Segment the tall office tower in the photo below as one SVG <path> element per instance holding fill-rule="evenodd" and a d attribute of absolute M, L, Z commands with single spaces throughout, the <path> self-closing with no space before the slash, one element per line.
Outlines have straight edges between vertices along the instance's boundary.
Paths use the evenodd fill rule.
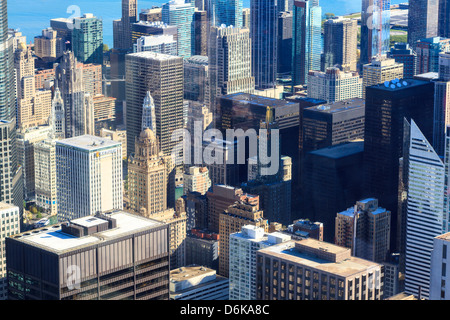
<path fill-rule="evenodd" d="M 390 248 L 390 224 L 391 216 L 390 212 L 384 208 L 379 207 L 377 199 L 371 198 L 357 201 L 353 208 L 337 213 L 335 228 L 335 244 L 352 249 L 352 256 L 380 263 L 387 260 Z"/>
<path fill-rule="evenodd" d="M 251 15 L 250 12 L 250 8 L 243 8 L 242 11 L 242 27 L 245 28 L 250 29 L 251 25 L 250 19 Z"/>
<path fill-rule="evenodd" d="M 63 221 L 90 215 L 98 211 L 102 212 L 114 209 L 122 209 L 123 205 L 122 166 L 122 157 L 121 144 L 112 140 L 88 135 L 84 135 L 56 141 L 56 150 L 57 184 L 58 212 L 58 220 Z"/>
<path fill-rule="evenodd" d="M 72 32 L 72 50 L 78 60 L 83 63 L 93 63 L 103 65 L 103 21 L 92 14 L 88 13 L 79 18 L 74 18 L 74 28 Z"/>
<path fill-rule="evenodd" d="M 240 232 L 242 227 L 246 225 L 251 225 L 263 228 L 264 232 L 268 232 L 268 221 L 263 216 L 263 212 L 259 207 L 259 196 L 244 194 L 240 200 L 231 205 L 224 211 L 220 213 L 219 222 L 219 233 L 220 237 L 219 242 L 219 274 L 226 277 L 229 277 L 230 256 L 230 235 L 237 232 Z"/>
<path fill-rule="evenodd" d="M 373 59 L 371 63 L 363 65 L 363 98 L 367 97 L 366 96 L 366 91 L 367 87 L 384 83 L 384 82 L 403 78 L 404 68 L 403 64 L 397 62 L 393 59 L 386 59 Z"/>
<path fill-rule="evenodd" d="M 74 28 L 73 22 L 73 18 L 56 18 L 50 20 L 50 27 L 57 32 L 58 37 L 61 37 L 63 41 L 64 45 L 63 52 L 67 50 L 71 50 L 72 32 Z"/>
<path fill-rule="evenodd" d="M 276 0 L 251 0 L 250 5 L 250 17 L 251 23 L 250 27 L 251 43 L 252 52 L 251 53 L 252 65 L 251 69 L 255 80 L 255 87 L 259 90 L 274 88 L 276 87 L 276 80 L 278 56 L 278 45 L 277 41 L 278 33 L 278 5 Z"/>
<path fill-rule="evenodd" d="M 406 224 L 405 285 L 405 292 L 416 296 L 420 294 L 424 298 L 429 298 L 430 290 L 431 263 L 434 238 L 448 231 L 447 223 L 444 219 L 444 200 L 445 168 L 444 164 L 432 147 L 418 125 L 411 119 L 410 127 L 404 129 L 409 131 L 409 141 L 406 141 L 405 146 L 408 150 L 408 189 Z"/>
<path fill-rule="evenodd" d="M 325 70 L 329 67 L 333 67 L 337 66 L 345 71 L 357 71 L 357 43 L 358 27 L 357 20 L 342 18 L 337 19 L 329 19 L 324 22 L 324 42 L 322 68 L 321 70 Z"/>
<path fill-rule="evenodd" d="M 391 0 L 362 0 L 361 21 L 361 30 L 360 61 L 361 65 L 371 63 L 374 57 L 378 57 L 378 59 L 389 51 L 390 45 L 390 8 Z"/>
<path fill-rule="evenodd" d="M 132 40 L 134 45 L 138 39 L 143 36 L 155 36 L 159 35 L 172 36 L 176 41 L 178 38 L 178 30 L 177 26 L 173 25 L 169 25 L 161 21 L 151 22 L 141 21 L 132 24 Z"/>
<path fill-rule="evenodd" d="M 53 134 L 56 139 L 65 139 L 65 128 L 66 130 L 65 121 L 65 113 L 64 102 L 61 96 L 61 93 L 58 86 L 56 86 L 54 96 L 52 102 L 52 106 L 51 117 L 49 123 L 53 129 Z"/>
<path fill-rule="evenodd" d="M 209 177 L 209 171 L 207 167 L 198 167 L 194 166 L 189 168 L 189 171 L 184 173 L 183 181 L 184 191 L 185 195 L 192 192 L 198 192 L 204 195 L 210 189 L 211 185 L 211 180 Z"/>
<path fill-rule="evenodd" d="M 42 59 L 49 59 L 50 61 L 61 57 L 64 51 L 65 46 L 64 39 L 59 36 L 56 30 L 53 30 L 51 27 L 46 29 L 42 30 L 42 35 L 34 38 L 34 48 L 36 56 Z"/>
<path fill-rule="evenodd" d="M 26 46 L 27 46 L 27 41 L 26 36 L 22 35 L 22 32 L 20 32 L 17 30 L 12 29 L 8 29 L 8 35 L 12 36 L 14 40 L 13 41 L 13 48 L 15 52 L 21 45 L 22 44 Z"/>
<path fill-rule="evenodd" d="M 403 78 L 412 78 L 416 73 L 416 60 L 417 55 L 415 51 L 410 47 L 408 43 L 395 43 L 393 47 L 391 47 L 388 57 L 395 60 L 396 63 L 403 64 L 404 67 Z"/>
<path fill-rule="evenodd" d="M 293 85 L 306 85 L 308 80 L 307 76 L 310 70 L 318 71 L 321 70 L 321 60 L 322 48 L 321 29 L 322 9 L 319 5 L 319 0 L 296 0 L 294 3 L 293 42 L 292 71 L 292 81 Z"/>
<path fill-rule="evenodd" d="M 213 185 L 212 190 L 206 193 L 207 201 L 208 199 L 208 230 L 214 232 L 219 233 L 219 218 L 221 213 L 228 208 L 228 207 L 244 197 L 244 193 L 242 189 L 229 186 L 225 185 Z"/>
<path fill-rule="evenodd" d="M 208 103 L 209 103 L 209 58 L 206 56 L 200 56 L 196 55 L 184 60 L 184 100 L 199 101 L 202 105 Z"/>
<path fill-rule="evenodd" d="M 139 14 L 139 21 L 149 21 L 147 22 L 161 21 L 162 19 L 162 8 L 154 6 L 151 7 L 153 8 L 145 9 L 141 9 L 141 11 Z"/>
<path fill-rule="evenodd" d="M 229 300 L 229 281 L 227 278 L 217 275 L 217 271 L 205 267 L 201 265 L 197 266 L 187 266 L 170 272 L 170 300 Z"/>
<path fill-rule="evenodd" d="M 445 143 L 447 126 L 450 126 L 450 51 L 449 53 L 440 55 L 439 64 L 439 79 L 434 82 L 435 86 L 434 103 L 434 116 L 433 137 L 432 144 L 434 149 L 438 155 L 443 156 L 445 152 Z"/>
<path fill-rule="evenodd" d="M 439 0 L 409 0 L 408 21 L 408 43 L 415 49 L 418 41 L 422 39 L 438 36 L 439 30 Z"/>
<path fill-rule="evenodd" d="M 308 98 L 324 100 L 328 103 L 345 100 L 348 100 L 352 98 L 362 98 L 362 88 L 363 80 L 356 71 L 348 72 L 342 71 L 336 67 L 328 67 L 325 72 L 317 71 L 310 71 L 308 74 L 308 81 L 307 94 Z"/>
<path fill-rule="evenodd" d="M 28 201 L 34 199 L 35 193 L 35 172 L 34 149 L 35 144 L 48 138 L 52 132 L 52 128 L 49 126 L 42 126 L 38 127 L 35 127 L 24 130 L 18 130 L 16 139 L 17 149 L 17 155 L 19 159 L 19 162 L 22 167 L 24 184 L 24 200 Z"/>
<path fill-rule="evenodd" d="M 169 230 L 167 225 L 154 220 L 143 218 L 120 210 L 117 210 L 81 218 L 47 228 L 36 229 L 33 234 L 23 233 L 6 239 L 7 271 L 13 276 L 9 278 L 10 284 L 7 291 L 11 300 L 106 300 L 133 299 L 151 300 L 168 299 L 169 295 Z M 29 289 L 21 290 L 23 286 L 20 278 L 30 278 L 34 280 L 29 285 Z M 148 281 L 153 281 L 152 286 L 141 286 Z M 148 264 L 158 266 L 149 269 Z M 25 251 L 23 259 L 19 253 Z M 142 273 L 142 269 L 150 270 Z M 31 264 L 32 268 L 24 267 Z M 137 267 L 130 269 L 130 265 Z"/>
<path fill-rule="evenodd" d="M 43 89 L 36 90 L 34 73 L 35 61 L 30 48 L 27 49 L 23 46 L 19 47 L 14 54 L 14 64 L 16 72 L 17 108 L 17 126 L 22 129 L 47 124 L 49 119 L 51 108 L 51 99 L 52 91 Z"/>
<path fill-rule="evenodd" d="M 350 141 L 364 138 L 365 108 L 365 101 L 360 98 L 355 98 L 342 101 L 338 101 L 321 105 L 311 107 L 303 109 L 303 117 L 302 144 L 299 150 L 304 153 L 345 143 Z"/>
<path fill-rule="evenodd" d="M 187 218 L 182 199 L 178 199 L 175 206 L 175 209 L 168 209 L 164 211 L 153 214 L 149 217 L 151 218 L 169 225 L 169 243 L 170 265 L 170 270 L 186 266 L 186 226 Z"/>
<path fill-rule="evenodd" d="M 434 72 L 439 72 L 439 56 L 441 53 L 450 52 L 450 39 L 448 39 L 437 37 L 432 38 L 422 39 L 417 42 L 416 47 L 417 61 L 417 65 L 416 73 L 417 75 L 425 73 Z"/>
<path fill-rule="evenodd" d="M 0 202 L 0 217 L 1 225 L 3 226 L 0 232 L 0 296 L 0 300 L 7 300 L 8 298 L 7 289 L 8 291 L 8 285 L 6 267 L 6 258 L 5 239 L 16 234 L 20 233 L 20 219 L 19 208 L 13 205 L 4 202 Z"/>
<path fill-rule="evenodd" d="M 448 232 L 441 235 L 437 236 L 433 239 L 433 248 L 431 256 L 430 288 L 430 292 L 429 297 L 430 300 L 450 300 L 449 291 L 450 289 L 447 275 L 450 271 L 448 267 L 448 262 L 447 258 L 450 253 L 449 251 L 450 243 L 449 245 L 450 235 Z"/>
<path fill-rule="evenodd" d="M 195 34 L 194 43 L 194 48 L 193 55 L 208 56 L 208 36 L 209 32 L 208 31 L 208 15 L 207 11 L 198 10 L 196 9 L 194 13 L 194 36 Z"/>
<path fill-rule="evenodd" d="M 252 41 L 250 37 L 249 29 L 238 28 L 230 26 L 211 27 L 209 50 L 209 65 L 208 65 L 210 93 L 210 110 L 213 114 L 215 118 L 218 117 L 217 110 L 218 97 L 224 95 L 243 92 L 248 93 L 253 93 L 255 86 L 255 79 L 252 75 L 252 64 L 251 60 L 252 54 Z"/>
<path fill-rule="evenodd" d="M 243 22 L 242 14 L 243 8 L 243 0 L 205 0 L 205 9 L 208 13 L 208 18 L 211 23 L 211 26 L 219 26 L 223 25 L 228 26 L 233 26 L 241 29 Z"/>
<path fill-rule="evenodd" d="M 121 19 L 115 20 L 113 22 L 114 46 L 115 49 L 121 49 L 128 50 L 132 48 L 133 42 L 131 38 L 132 28 L 132 24 L 137 22 L 137 16 L 138 18 L 137 9 L 137 0 L 122 0 L 122 15 Z"/>
<path fill-rule="evenodd" d="M 305 152 L 302 163 L 301 183 L 303 187 L 301 191 L 302 202 L 299 204 L 302 208 L 302 217 L 307 218 L 312 221 L 320 221 L 324 224 L 323 240 L 329 242 L 334 242 L 335 232 L 335 221 L 336 213 L 345 209 L 352 205 L 361 198 L 362 194 L 361 186 L 362 180 L 361 173 L 363 169 L 363 162 L 364 142 L 358 141 L 327 147 L 309 152 Z"/>
<path fill-rule="evenodd" d="M 37 206 L 44 209 L 49 215 L 57 215 L 57 208 L 58 204 L 57 199 L 56 172 L 56 139 L 49 138 L 34 144 L 34 164 L 35 198 Z"/>
<path fill-rule="evenodd" d="M 351 250 L 313 239 L 306 239 L 298 241 L 290 241 L 265 248 L 256 253 L 257 275 L 257 300 L 370 300 L 383 300 L 383 293 L 384 271 L 382 265 L 359 258 L 351 256 Z M 280 266 L 278 270 L 271 268 L 276 265 Z M 354 272 L 348 273 L 350 267 Z"/>
<path fill-rule="evenodd" d="M 133 46 L 133 52 L 138 52 L 149 51 L 172 55 L 177 55 L 178 50 L 177 49 L 177 42 L 172 35 L 158 35 L 156 36 L 143 36 L 139 38 Z"/>
<path fill-rule="evenodd" d="M 428 141 L 431 141 L 433 133 L 434 84 L 431 82 L 413 79 L 407 79 L 400 82 L 392 81 L 385 84 L 375 85 L 367 88 L 366 96 L 364 150 L 364 165 L 363 184 L 364 196 L 377 198 L 383 205 L 391 211 L 391 251 L 397 252 L 397 242 L 399 235 L 397 230 L 399 190 L 399 160 L 403 155 L 403 143 L 404 117 L 408 120 L 413 119 L 421 129 Z"/>
<path fill-rule="evenodd" d="M 159 142 L 153 131 L 148 128 L 144 128 L 139 137 L 136 137 L 134 156 L 130 156 L 128 166 L 128 189 L 131 208 L 134 211 L 139 213 L 144 216 L 150 216 L 155 213 L 163 211 L 167 209 L 167 198 L 168 170 L 167 166 L 160 151 Z"/>
<path fill-rule="evenodd" d="M 293 10 L 294 0 L 282 0 L 280 1 L 279 2 L 279 10 L 280 12 L 291 11 Z"/>
<path fill-rule="evenodd" d="M 284 12 L 279 12 L 278 17 L 278 59 L 277 74 L 290 74 L 292 67 L 292 58 L 293 24 L 293 13 L 286 11 Z"/>
<path fill-rule="evenodd" d="M 256 300 L 256 252 L 261 249 L 268 247 L 272 245 L 288 241 L 291 237 L 288 235 L 276 232 L 267 234 L 263 228 L 250 225 L 246 225 L 241 228 L 241 231 L 230 235 L 230 264 L 229 268 L 230 290 L 230 300 Z"/>
<path fill-rule="evenodd" d="M 440 0 L 439 5 L 439 23 L 438 36 L 448 38 L 450 38 L 450 2 L 447 0 Z"/>
<path fill-rule="evenodd" d="M 183 129 L 183 58 L 152 52 L 140 52 L 126 55 L 126 109 L 127 145 L 129 154 L 135 152 L 134 147 L 135 138 L 138 137 L 141 131 L 142 119 L 142 102 L 149 91 L 154 100 L 156 115 L 156 125 L 157 129 L 154 134 L 159 137 L 161 151 L 165 154 L 170 154 L 178 142 L 171 141 L 171 136 L 174 130 Z"/>
<path fill-rule="evenodd" d="M 189 58 L 194 52 L 194 15 L 195 9 L 194 4 L 183 0 L 171 0 L 162 6 L 162 21 L 167 24 L 178 27 L 178 56 L 185 58 Z"/>

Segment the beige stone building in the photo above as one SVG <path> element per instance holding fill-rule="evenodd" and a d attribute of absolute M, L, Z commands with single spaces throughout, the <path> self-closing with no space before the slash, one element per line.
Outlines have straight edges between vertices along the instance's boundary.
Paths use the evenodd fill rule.
<path fill-rule="evenodd" d="M 51 27 L 46 29 L 42 30 L 42 35 L 34 38 L 34 49 L 35 53 L 39 58 L 56 59 L 62 56 L 65 47 L 64 40 L 60 37 L 58 35 L 56 30 L 53 30 Z"/>
<path fill-rule="evenodd" d="M 107 138 L 111 138 L 111 140 L 117 141 L 122 143 L 122 158 L 125 159 L 127 158 L 127 143 L 126 130 L 119 130 L 121 129 L 112 130 L 104 128 L 103 127 L 100 131 L 100 137 Z"/>
<path fill-rule="evenodd" d="M 383 300 L 383 288 L 384 274 L 383 265 L 351 256 L 351 250 L 343 247 L 310 238 L 299 241 L 290 241 L 259 250 L 256 257 L 257 271 L 257 300 Z"/>
<path fill-rule="evenodd" d="M 365 100 L 365 94 L 366 88 L 370 86 L 379 84 L 396 79 L 396 78 L 401 79 L 403 78 L 404 66 L 402 63 L 398 63 L 393 59 L 383 58 L 379 60 L 374 60 L 369 64 L 363 65 L 363 88 L 362 86 L 363 93 L 363 97 Z"/>
<path fill-rule="evenodd" d="M 198 167 L 194 166 L 189 168 L 189 172 L 184 174 L 183 180 L 184 184 L 184 194 L 191 192 L 198 192 L 205 195 L 211 186 L 211 180 L 209 176 L 209 171 L 207 167 Z"/>

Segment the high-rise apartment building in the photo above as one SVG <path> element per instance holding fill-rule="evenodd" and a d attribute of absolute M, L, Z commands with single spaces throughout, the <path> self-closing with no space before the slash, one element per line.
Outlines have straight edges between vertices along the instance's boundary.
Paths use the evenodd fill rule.
<path fill-rule="evenodd" d="M 178 27 L 178 56 L 185 58 L 189 58 L 194 52 L 194 42 L 195 38 L 193 37 L 194 33 L 194 15 L 195 9 L 194 4 L 189 1 L 181 0 L 171 0 L 162 6 L 162 21 L 167 24 Z"/>
<path fill-rule="evenodd" d="M 267 234 L 263 228 L 252 225 L 246 225 L 241 228 L 241 231 L 230 235 L 230 264 L 229 268 L 230 290 L 230 300 L 256 300 L 256 254 L 258 250 L 280 243 L 290 240 L 290 236 L 288 235 L 276 232 Z"/>
<path fill-rule="evenodd" d="M 378 206 L 378 200 L 371 198 L 357 201 L 353 208 L 337 213 L 335 227 L 335 244 L 344 247 L 352 249 L 352 256 L 380 263 L 387 260 L 390 248 L 390 223 L 391 219 L 389 211 Z"/>
<path fill-rule="evenodd" d="M 403 78 L 412 78 L 416 73 L 416 62 L 417 56 L 415 51 L 410 47 L 408 43 L 395 43 L 393 47 L 391 47 L 388 57 L 394 59 L 396 63 L 403 64 L 404 67 Z"/>
<path fill-rule="evenodd" d="M 441 53 L 450 52 L 450 37 L 449 39 L 437 37 L 431 37 L 433 38 L 420 39 L 416 44 L 415 50 L 417 55 L 416 72 L 417 75 L 432 72 L 439 72 L 439 57 Z"/>
<path fill-rule="evenodd" d="M 397 226 L 399 179 L 399 160 L 403 155 L 404 118 L 415 121 L 429 142 L 431 141 L 433 132 L 434 86 L 431 82 L 413 79 L 405 79 L 398 82 L 394 81 L 384 84 L 375 85 L 367 88 L 366 94 L 364 152 L 364 172 L 363 185 L 364 197 L 370 197 L 377 198 L 391 213 L 391 250 L 396 251 L 398 233 Z"/>
<path fill-rule="evenodd" d="M 447 232 L 441 235 L 436 236 L 433 240 L 433 248 L 431 256 L 430 290 L 429 299 L 432 300 L 449 300 L 450 298 L 449 294 L 450 286 L 447 275 L 450 271 L 448 262 L 448 258 L 450 245 L 450 233 Z"/>
<path fill-rule="evenodd" d="M 390 45 L 390 10 L 391 0 L 362 0 L 361 19 L 361 46 L 360 61 L 361 65 L 371 63 L 373 58 L 376 57 L 379 59 L 389 51 Z"/>
<path fill-rule="evenodd" d="M 56 59 L 62 56 L 65 48 L 65 44 L 63 39 L 59 36 L 56 30 L 53 30 L 51 27 L 46 29 L 42 30 L 42 35 L 34 38 L 34 48 L 36 56 L 42 59 L 46 58 L 52 60 Z"/>
<path fill-rule="evenodd" d="M 211 90 L 210 97 L 210 109 L 217 118 L 217 100 L 219 96 L 241 92 L 246 93 L 253 93 L 255 86 L 255 79 L 252 75 L 252 66 L 251 62 L 252 52 L 252 42 L 249 29 L 239 28 L 230 26 L 211 27 L 209 50 L 209 63 L 208 67 L 209 79 L 209 85 Z"/>
<path fill-rule="evenodd" d="M 296 0 L 294 3 L 293 42 L 292 71 L 292 81 L 293 85 L 306 85 L 308 80 L 308 75 L 309 71 L 321 71 L 321 65 L 322 44 L 321 33 L 322 9 L 319 5 L 319 0 Z"/>
<path fill-rule="evenodd" d="M 219 274 L 226 277 L 229 277 L 230 256 L 230 235 L 237 232 L 240 232 L 242 227 L 246 225 L 251 225 L 263 228 L 264 232 L 268 232 L 268 221 L 264 219 L 263 212 L 259 206 L 259 196 L 244 194 L 240 200 L 231 205 L 224 211 L 220 213 L 219 222 L 219 233 L 220 237 L 219 242 Z"/>
<path fill-rule="evenodd" d="M 207 198 L 208 210 L 208 227 L 207 229 L 213 232 L 219 233 L 219 220 L 220 214 L 224 212 L 229 206 L 233 204 L 244 196 L 244 192 L 239 188 L 235 188 L 230 186 L 224 185 L 218 185 L 214 184 L 211 191 L 206 193 Z"/>
<path fill-rule="evenodd" d="M 122 155 L 121 144 L 112 140 L 89 135 L 84 135 L 62 140 L 57 140 L 56 146 L 57 188 L 58 210 L 58 220 L 63 221 L 90 215 L 99 211 L 102 212 L 114 209 L 122 209 L 123 205 L 122 164 Z"/>
<path fill-rule="evenodd" d="M 50 228 L 35 229 L 32 233 L 21 233 L 6 240 L 7 269 L 9 283 L 8 290 L 9 300 L 118 300 L 122 299 L 141 300 L 169 300 L 169 225 L 154 220 L 141 217 L 119 210 L 115 210 L 81 218 L 55 225 Z M 22 279 L 34 279 L 26 282 Z"/>
<path fill-rule="evenodd" d="M 256 255 L 257 275 L 257 300 L 264 300 L 383 300 L 383 288 L 384 274 L 382 265 L 359 258 L 351 256 L 351 249 L 345 248 L 313 239 L 305 239 L 300 241 L 288 241 L 259 250 Z"/>
<path fill-rule="evenodd" d="M 363 65 L 363 98 L 367 97 L 366 96 L 366 88 L 370 86 L 379 84 L 396 79 L 403 79 L 404 67 L 402 63 L 398 63 L 393 59 L 389 59 L 383 58 L 381 59 L 372 59 L 371 63 Z"/>
<path fill-rule="evenodd" d="M 408 43 L 414 48 L 416 48 L 417 42 L 422 39 L 438 36 L 439 28 L 439 0 L 412 0 L 409 2 L 408 15 Z"/>
<path fill-rule="evenodd" d="M 19 208 L 13 205 L 4 202 L 0 202 L 0 219 L 2 227 L 0 234 L 0 296 L 0 300 L 7 300 L 8 296 L 7 292 L 8 286 L 6 266 L 6 254 L 5 239 L 16 234 L 20 233 L 20 219 Z"/>
<path fill-rule="evenodd" d="M 345 71 L 357 71 L 357 41 L 358 27 L 357 20 L 344 18 L 339 18 L 337 19 L 329 19 L 324 22 L 324 43 L 322 63 L 322 70 L 325 70 L 329 67 L 338 67 Z"/>
<path fill-rule="evenodd" d="M 430 295 L 431 266 L 434 238 L 448 231 L 448 226 L 444 216 L 444 190 L 446 175 L 445 165 L 434 150 L 414 118 L 405 123 L 407 135 L 405 147 L 409 149 L 405 152 L 407 163 L 406 169 L 408 173 L 406 222 L 405 277 L 405 292 L 428 299 Z"/>
<path fill-rule="evenodd" d="M 93 63 L 103 65 L 103 21 L 92 14 L 84 14 L 82 17 L 74 18 L 74 28 L 72 32 L 72 37 L 71 46 L 76 58 L 83 63 Z"/>
<path fill-rule="evenodd" d="M 149 91 L 154 100 L 156 117 L 156 131 L 155 135 L 159 137 L 161 151 L 169 155 L 178 142 L 171 141 L 171 136 L 173 131 L 183 128 L 183 83 L 184 76 L 183 71 L 183 59 L 179 57 L 151 52 L 141 52 L 126 55 L 126 109 L 127 145 L 129 154 L 135 152 L 135 138 L 141 133 L 142 119 L 142 104 L 147 93 Z"/>
<path fill-rule="evenodd" d="M 189 168 L 189 171 L 184 173 L 183 179 L 184 193 L 185 194 L 192 192 L 198 192 L 201 194 L 205 194 L 210 189 L 211 185 L 211 180 L 209 176 L 209 171 L 207 167 L 198 167 L 194 166 Z"/>
<path fill-rule="evenodd" d="M 251 44 L 252 51 L 251 55 L 252 61 L 252 70 L 255 81 L 255 86 L 258 90 L 262 90 L 276 87 L 276 81 L 278 57 L 278 45 L 277 41 L 278 33 L 278 2 L 275 0 L 251 0 L 250 5 L 251 22 L 250 26 Z"/>
<path fill-rule="evenodd" d="M 362 98 L 362 88 L 363 80 L 356 71 L 350 72 L 341 71 L 338 67 L 329 67 L 325 72 L 317 71 L 310 71 L 308 74 L 308 81 L 307 94 L 308 98 L 324 100 L 330 103 L 338 101 L 347 100 L 354 98 Z"/>
<path fill-rule="evenodd" d="M 157 21 L 161 21 L 162 19 L 162 8 L 160 7 L 152 6 L 152 8 L 146 9 L 141 9 L 141 11 L 139 14 L 139 21 L 146 21 L 150 22 Z"/>

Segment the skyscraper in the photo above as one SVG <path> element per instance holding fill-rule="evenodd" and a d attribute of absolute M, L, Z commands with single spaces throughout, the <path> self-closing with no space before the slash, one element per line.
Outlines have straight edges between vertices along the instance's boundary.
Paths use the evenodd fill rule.
<path fill-rule="evenodd" d="M 92 14 L 88 13 L 79 18 L 74 18 L 74 28 L 72 32 L 72 49 L 79 62 L 86 63 L 93 63 L 103 65 L 103 21 Z"/>
<path fill-rule="evenodd" d="M 438 36 L 439 26 L 439 0 L 409 0 L 408 21 L 408 42 L 415 50 L 417 41 L 423 39 Z"/>
<path fill-rule="evenodd" d="M 92 213 L 108 211 L 114 209 L 122 209 L 123 205 L 122 166 L 122 155 L 121 144 L 112 140 L 88 135 L 84 135 L 62 140 L 57 140 L 56 147 L 57 187 L 58 209 L 58 220 L 63 221 L 91 215 Z"/>
<path fill-rule="evenodd" d="M 448 0 L 440 0 L 439 5 L 439 31 L 438 36 L 443 37 L 450 38 L 450 1 Z"/>
<path fill-rule="evenodd" d="M 363 65 L 363 78 L 362 97 L 365 98 L 366 96 L 366 88 L 370 86 L 379 84 L 396 79 L 403 79 L 404 68 L 403 64 L 397 62 L 393 59 L 387 59 L 383 58 L 381 59 L 372 59 L 371 63 Z"/>
<path fill-rule="evenodd" d="M 280 12 L 278 16 L 278 67 L 277 72 L 280 74 L 290 73 L 292 69 L 292 53 L 293 19 L 293 13 L 288 11 Z"/>
<path fill-rule="evenodd" d="M 139 38 L 133 46 L 133 52 L 151 51 L 166 54 L 173 55 L 177 55 L 178 50 L 177 47 L 177 43 L 176 39 L 174 39 L 173 35 L 158 35 L 156 36 L 143 36 Z"/>
<path fill-rule="evenodd" d="M 121 19 L 113 21 L 114 45 L 114 49 L 123 49 L 127 50 L 132 48 L 133 43 L 131 39 L 132 27 L 133 23 L 137 22 L 137 0 L 122 0 L 122 15 Z"/>
<path fill-rule="evenodd" d="M 148 91 L 154 100 L 156 119 L 156 131 L 155 135 L 159 137 L 161 151 L 166 154 L 170 154 L 177 143 L 171 140 L 172 131 L 183 128 L 183 59 L 179 57 L 151 52 L 141 52 L 126 55 L 126 106 L 127 110 L 126 115 L 127 139 L 128 153 L 133 153 L 135 146 L 135 138 L 139 136 L 142 126 L 142 114 L 143 110 L 142 105 Z"/>
<path fill-rule="evenodd" d="M 6 266 L 6 256 L 5 239 L 16 234 L 20 233 L 20 219 L 19 208 L 13 205 L 4 202 L 0 202 L 0 217 L 1 225 L 4 226 L 0 232 L 0 300 L 7 300 L 8 296 L 7 292 L 8 286 Z"/>
<path fill-rule="evenodd" d="M 207 56 L 208 50 L 208 38 L 209 32 L 208 27 L 209 23 L 208 18 L 208 12 L 199 10 L 196 9 L 194 15 L 194 32 L 195 36 L 194 41 L 195 42 L 193 51 L 193 55 Z"/>
<path fill-rule="evenodd" d="M 446 52 L 450 51 L 450 39 L 443 38 L 439 37 L 431 37 L 433 38 L 419 39 L 415 45 L 415 49 L 417 54 L 416 73 L 417 75 L 425 73 L 434 72 L 439 72 L 439 55 Z"/>
<path fill-rule="evenodd" d="M 405 282 L 405 292 L 416 296 L 420 293 L 423 298 L 429 298 L 430 290 L 431 266 L 431 260 L 434 238 L 448 231 L 447 226 L 444 222 L 444 200 L 445 166 L 415 121 L 411 119 L 410 127 L 404 129 L 409 131 L 409 140 L 404 147 L 409 149 L 407 158 L 408 164 L 408 189 L 406 224 Z M 410 125 L 405 122 L 405 126 Z"/>
<path fill-rule="evenodd" d="M 321 29 L 322 9 L 319 5 L 319 0 L 295 0 L 294 5 L 293 40 L 292 71 L 292 79 L 293 85 L 306 85 L 308 80 L 307 77 L 309 71 L 321 71 L 321 65 L 322 44 L 321 33 Z"/>
<path fill-rule="evenodd" d="M 338 19 L 329 19 L 324 22 L 324 46 L 322 64 L 322 70 L 324 71 L 329 67 L 338 67 L 345 71 L 357 71 L 357 41 L 358 27 L 357 20 L 340 18 Z"/>
<path fill-rule="evenodd" d="M 403 65 L 404 72 L 403 73 L 403 78 L 412 78 L 416 73 L 416 52 L 412 50 L 408 43 L 395 43 L 393 47 L 391 47 L 388 57 L 394 59 L 398 63 Z"/>
<path fill-rule="evenodd" d="M 362 0 L 361 21 L 361 48 L 360 63 L 363 65 L 371 62 L 374 56 L 379 58 L 388 53 L 390 45 L 390 0 Z"/>
<path fill-rule="evenodd" d="M 276 81 L 278 54 L 278 46 L 277 42 L 278 32 L 278 5 L 277 0 L 251 0 L 251 20 L 250 32 L 252 45 L 252 71 L 255 78 L 255 85 L 258 90 L 262 90 L 276 87 Z"/>
<path fill-rule="evenodd" d="M 219 26 L 223 25 L 228 26 L 233 26 L 241 29 L 243 22 L 242 14 L 243 8 L 243 0 L 205 0 L 205 7 L 207 8 L 209 21 L 210 21 L 212 26 Z"/>
<path fill-rule="evenodd" d="M 447 128 L 450 124 L 450 53 L 445 54 L 441 54 L 439 61 L 439 79 L 435 81 L 434 110 L 434 115 L 433 138 L 432 143 L 434 149 L 438 155 L 443 156 L 445 152 L 445 146 L 446 132 Z"/>
<path fill-rule="evenodd" d="M 195 46 L 194 30 L 194 16 L 195 8 L 193 3 L 183 0 L 171 0 L 162 6 L 162 21 L 167 24 L 178 27 L 178 56 L 185 58 L 189 58 L 193 54 Z"/>

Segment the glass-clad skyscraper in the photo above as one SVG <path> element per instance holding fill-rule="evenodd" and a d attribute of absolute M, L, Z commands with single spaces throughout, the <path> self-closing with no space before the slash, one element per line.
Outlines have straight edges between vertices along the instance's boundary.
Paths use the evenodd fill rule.
<path fill-rule="evenodd" d="M 310 70 L 320 71 L 321 67 L 322 42 L 321 35 L 321 29 L 322 9 L 319 5 L 319 0 L 296 0 L 294 4 L 293 33 L 293 40 L 292 75 L 293 85 L 300 85 L 307 84 L 307 77 Z"/>
<path fill-rule="evenodd" d="M 362 0 L 361 21 L 361 53 L 360 60 L 361 64 L 366 64 L 371 62 L 374 56 L 387 54 L 390 48 L 390 4 L 391 0 Z"/>
<path fill-rule="evenodd" d="M 243 7 L 243 0 L 205 0 L 208 13 L 210 21 L 214 23 L 214 26 L 220 26 L 223 24 L 227 26 L 231 25 L 238 28 L 242 27 L 243 21 L 242 13 Z"/>

